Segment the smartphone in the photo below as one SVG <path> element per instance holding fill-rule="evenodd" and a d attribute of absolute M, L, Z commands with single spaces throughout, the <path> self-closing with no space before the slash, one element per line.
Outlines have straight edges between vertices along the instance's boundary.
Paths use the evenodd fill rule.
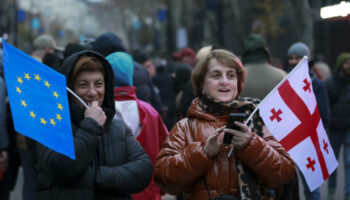
<path fill-rule="evenodd" d="M 230 113 L 228 118 L 227 121 L 226 127 L 232 129 L 236 130 L 240 130 L 240 127 L 239 127 L 233 122 L 238 121 L 243 123 L 247 116 L 245 113 Z M 232 140 L 233 135 L 229 133 L 225 133 L 224 135 L 223 142 L 225 144 L 230 144 Z"/>

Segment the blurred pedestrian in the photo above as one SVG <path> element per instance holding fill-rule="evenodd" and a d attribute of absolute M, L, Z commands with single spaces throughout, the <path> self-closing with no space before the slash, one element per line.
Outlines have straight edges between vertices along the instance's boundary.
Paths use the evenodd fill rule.
<path fill-rule="evenodd" d="M 138 98 L 149 103 L 159 112 L 161 111 L 161 104 L 159 96 L 155 92 L 152 88 L 153 86 L 149 75 L 146 69 L 138 62 L 134 62 L 134 75 L 133 79 L 134 85 L 137 89 L 136 94 Z M 91 44 L 93 50 L 100 53 L 105 57 L 112 53 L 117 52 L 128 52 L 127 48 L 124 45 L 121 39 L 115 34 L 111 32 L 107 32 L 98 36 Z"/>
<path fill-rule="evenodd" d="M 129 126 L 132 132 L 151 159 L 153 164 L 155 163 L 157 156 L 164 141 L 168 135 L 168 131 L 157 111 L 149 104 L 141 100 L 136 97 L 136 89 L 133 85 L 133 60 L 129 54 L 122 52 L 117 52 L 109 55 L 106 58 L 112 66 L 114 73 L 114 96 L 116 107 L 116 113 L 115 118 L 122 120 Z M 134 200 L 161 200 L 161 192 L 159 187 L 155 183 L 153 179 L 145 190 L 137 194 L 133 194 L 132 196 Z"/>
<path fill-rule="evenodd" d="M 251 113 L 258 102 L 251 98 L 239 98 L 244 84 L 244 71 L 240 60 L 233 54 L 224 50 L 214 50 L 196 65 L 192 74 L 192 83 L 197 97 L 192 103 L 186 118 L 178 122 L 171 131 L 158 156 L 154 171 L 155 180 L 161 188 L 172 194 L 183 194 L 184 199 L 192 200 L 213 199 L 225 199 L 229 200 L 240 199 L 272 199 L 271 190 L 288 182 L 295 176 L 295 166 L 288 154 L 263 124 L 260 117 L 256 113 L 249 126 L 239 122 L 235 123 L 241 130 L 225 129 L 229 113 L 241 112 L 246 113 Z M 228 141 L 228 145 L 223 145 L 223 137 L 225 133 L 233 135 L 233 139 Z M 229 150 L 234 146 L 234 152 L 228 157 Z"/>
<path fill-rule="evenodd" d="M 260 35 L 256 34 L 250 34 L 244 41 L 244 49 L 242 59 L 246 73 L 246 77 L 245 82 L 244 89 L 240 95 L 250 97 L 262 99 L 287 75 L 284 71 L 273 66 L 269 63 L 270 56 L 266 41 L 264 37 Z"/>
<path fill-rule="evenodd" d="M 56 41 L 54 39 L 51 35 L 41 35 L 36 38 L 35 39 L 33 43 L 33 51 L 30 55 L 39 61 L 42 62 L 42 61 L 46 54 L 50 53 L 54 53 L 57 49 L 56 45 Z"/>
<path fill-rule="evenodd" d="M 79 100 L 72 96 L 69 96 L 69 101 L 71 121 L 76 159 L 73 160 L 38 143 L 39 173 L 37 200 L 57 199 L 61 200 L 78 199 L 84 200 L 103 199 L 131 199 L 131 194 L 142 191 L 150 182 L 152 175 L 152 165 L 151 161 L 141 146 L 136 140 L 131 131 L 123 121 L 113 119 L 115 114 L 115 107 L 113 91 L 114 82 L 113 71 L 107 60 L 101 55 L 91 51 L 82 51 L 72 55 L 65 60 L 61 67 L 67 81 L 67 85 L 89 106 L 86 109 Z"/>
<path fill-rule="evenodd" d="M 350 200 L 350 52 L 343 52 L 337 57 L 336 64 L 336 69 L 334 73 L 329 80 L 326 81 L 326 84 L 328 91 L 331 109 L 331 122 L 329 134 L 331 143 L 335 154 L 338 160 L 340 151 L 341 146 L 344 145 L 344 158 L 345 178 L 344 195 L 346 200 Z M 330 176 L 328 184 L 328 189 L 329 199 L 334 199 L 336 187 L 337 170 Z"/>
<path fill-rule="evenodd" d="M 177 52 L 173 53 L 172 56 L 176 61 L 176 62 L 180 63 L 184 63 L 188 64 L 192 67 L 195 67 L 196 63 L 196 55 L 195 51 L 191 48 L 187 47 L 182 49 Z"/>

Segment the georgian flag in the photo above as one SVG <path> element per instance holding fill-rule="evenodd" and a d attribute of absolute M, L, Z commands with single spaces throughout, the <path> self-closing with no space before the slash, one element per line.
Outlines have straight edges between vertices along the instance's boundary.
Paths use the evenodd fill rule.
<path fill-rule="evenodd" d="M 274 136 L 283 146 L 295 162 L 304 176 L 311 191 L 313 191 L 319 187 L 337 167 L 338 163 L 335 156 L 322 123 L 315 96 L 313 92 L 311 81 L 309 74 L 308 61 L 306 56 L 300 62 L 263 100 L 259 105 L 260 114 L 267 127 Z"/>

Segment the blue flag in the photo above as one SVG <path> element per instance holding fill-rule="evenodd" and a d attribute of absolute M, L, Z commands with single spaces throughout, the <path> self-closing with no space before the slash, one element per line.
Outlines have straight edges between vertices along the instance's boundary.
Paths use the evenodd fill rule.
<path fill-rule="evenodd" d="M 3 41 L 3 60 L 5 80 L 7 86 L 8 96 L 13 117 L 14 125 L 16 131 L 37 141 L 55 151 L 63 154 L 75 160 L 73 139 L 71 125 L 65 77 L 61 74 L 43 64 L 26 54 Z"/>

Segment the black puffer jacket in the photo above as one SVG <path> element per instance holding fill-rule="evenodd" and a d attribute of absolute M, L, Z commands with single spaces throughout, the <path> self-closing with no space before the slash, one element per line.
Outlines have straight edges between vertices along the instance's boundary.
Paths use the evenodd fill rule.
<path fill-rule="evenodd" d="M 90 51 L 86 51 L 74 54 L 66 59 L 61 68 L 67 79 L 67 84 L 70 88 L 69 82 L 74 65 L 81 56 L 86 55 L 96 57 L 105 67 L 105 96 L 102 108 L 106 114 L 107 118 L 105 127 L 101 127 L 93 118 L 84 118 L 84 111 L 69 98 L 73 134 L 75 149 L 76 160 L 73 160 L 46 147 L 38 144 L 39 169 L 38 192 L 36 199 L 44 200 L 53 199 L 71 200 L 118 199 L 131 199 L 130 194 L 140 192 L 147 186 L 151 179 L 153 167 L 150 159 L 131 133 L 130 129 L 121 121 L 113 119 L 115 113 L 113 88 L 114 82 L 112 68 L 106 60 L 98 54 Z"/>
<path fill-rule="evenodd" d="M 345 78 L 345 77 L 340 76 L 339 72 L 336 72 L 333 77 L 326 81 L 326 84 L 329 96 L 331 111 L 331 128 L 330 126 L 331 131 L 338 131 L 343 132 L 350 129 L 350 77 Z"/>

